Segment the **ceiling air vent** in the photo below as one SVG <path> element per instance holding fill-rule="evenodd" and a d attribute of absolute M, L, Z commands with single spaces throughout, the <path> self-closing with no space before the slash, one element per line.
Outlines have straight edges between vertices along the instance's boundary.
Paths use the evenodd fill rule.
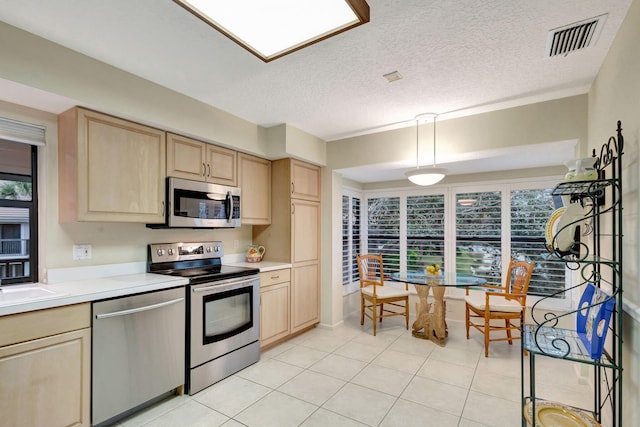
<path fill-rule="evenodd" d="M 403 79 L 402 78 L 401 74 L 397 71 L 393 71 L 393 72 L 385 74 L 382 76 L 390 83 L 399 80 Z"/>
<path fill-rule="evenodd" d="M 551 57 L 561 55 L 566 55 L 571 52 L 588 47 L 596 43 L 597 39 L 606 20 L 607 14 L 599 16 L 558 28 L 549 31 L 547 41 L 547 56 Z"/>

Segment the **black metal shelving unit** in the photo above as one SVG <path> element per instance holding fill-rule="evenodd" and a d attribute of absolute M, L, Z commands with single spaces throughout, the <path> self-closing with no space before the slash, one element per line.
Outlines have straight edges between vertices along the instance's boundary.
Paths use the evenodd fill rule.
<path fill-rule="evenodd" d="M 576 285 L 539 300 L 531 309 L 532 324 L 523 324 L 521 369 L 522 391 L 522 426 L 541 425 L 536 418 L 536 409 L 555 404 L 601 424 L 606 421 L 613 427 L 622 427 L 622 249 L 622 168 L 623 138 L 621 124 L 618 120 L 616 133 L 602 146 L 599 154 L 594 150 L 594 167 L 598 174 L 598 180 L 563 182 L 554 189 L 553 195 L 561 196 L 565 204 L 581 203 L 585 215 L 554 231 L 552 240 L 547 248 L 557 262 L 561 262 L 579 278 Z M 585 408 L 570 407 L 561 402 L 551 402 L 536 394 L 536 360 L 540 357 L 555 358 L 559 363 L 570 361 L 593 366 L 593 402 L 591 407 Z M 602 350 L 585 346 L 585 336 L 580 330 L 560 327 L 579 317 L 587 318 L 585 313 L 604 313 L 604 308 L 613 306 Z M 588 287 L 597 288 L 596 292 L 601 298 L 578 306 L 575 310 L 559 313 L 543 310 L 544 301 L 550 298 L 569 297 L 570 291 L 583 292 Z M 561 251 L 558 236 L 570 227 L 569 231 L 578 228 L 570 245 L 563 244 Z M 607 323 L 598 317 L 588 330 L 590 339 L 594 337 L 597 327 Z M 586 228 L 586 236 L 581 233 L 579 227 Z"/>

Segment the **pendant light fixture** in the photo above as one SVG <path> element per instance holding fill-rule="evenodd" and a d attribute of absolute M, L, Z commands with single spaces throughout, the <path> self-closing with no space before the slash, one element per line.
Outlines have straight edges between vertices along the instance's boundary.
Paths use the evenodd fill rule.
<path fill-rule="evenodd" d="M 445 177 L 447 172 L 446 169 L 436 167 L 436 123 L 437 113 L 426 113 L 416 116 L 416 169 L 406 172 L 407 178 L 412 182 L 418 185 L 425 186 L 436 184 Z M 428 121 L 433 120 L 433 166 L 428 166 L 420 167 L 419 162 L 419 130 L 421 121 Z"/>

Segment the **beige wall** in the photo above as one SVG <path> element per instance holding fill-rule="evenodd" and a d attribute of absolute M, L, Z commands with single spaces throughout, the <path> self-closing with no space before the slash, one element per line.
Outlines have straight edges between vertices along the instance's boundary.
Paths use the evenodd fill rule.
<path fill-rule="evenodd" d="M 0 21 L 0 79 L 37 89 L 40 94 L 55 96 L 58 110 L 48 113 L 41 110 L 36 101 L 28 107 L 4 102 L 0 93 L 0 116 L 46 126 L 47 146 L 39 149 L 40 169 L 39 185 L 40 205 L 40 280 L 45 282 L 47 269 L 147 261 L 146 245 L 150 243 L 209 239 L 222 240 L 227 254 L 242 254 L 251 240 L 251 225 L 231 230 L 150 230 L 143 224 L 81 223 L 58 224 L 57 153 L 57 135 L 56 114 L 73 105 L 80 105 L 117 116 L 271 159 L 292 156 L 321 165 L 325 163 L 325 149 L 323 141 L 294 128 L 287 129 L 282 148 L 278 143 L 271 149 L 265 129 L 218 109 L 90 58 L 8 25 Z M 72 244 L 92 244 L 92 260 L 72 261 Z M 294 154 L 286 152 L 290 147 L 296 147 Z M 25 104 L 33 102 L 25 99 Z"/>
<path fill-rule="evenodd" d="M 83 106 L 120 117 L 271 159 L 286 157 L 294 157 L 321 165 L 325 164 L 325 142 L 298 129 L 286 125 L 282 145 L 279 140 L 271 147 L 265 130 L 255 124 L 146 80 L 6 24 L 0 21 L 0 56 L 2 63 L 0 78 L 44 91 L 61 97 L 72 104 Z M 63 111 L 52 111 L 57 114 Z"/>
<path fill-rule="evenodd" d="M 634 0 L 626 18 L 589 92 L 589 120 L 588 125 L 589 147 L 599 149 L 615 131 L 617 120 L 621 120 L 624 135 L 623 178 L 623 255 L 623 276 L 625 309 L 628 313 L 623 318 L 623 415 L 624 425 L 631 425 L 640 418 L 640 288 L 639 265 L 640 253 L 639 249 L 640 233 L 639 221 L 640 203 L 639 193 L 640 175 L 640 50 L 638 46 L 640 39 L 640 0 Z"/>
<path fill-rule="evenodd" d="M 79 105 L 143 123 L 257 154 L 265 155 L 267 148 L 263 141 L 258 141 L 258 127 L 254 124 L 138 77 L 16 28 L 0 22 L 0 55 L 3 59 L 0 71 L 0 77 L 73 100 Z"/>
<path fill-rule="evenodd" d="M 587 139 L 587 95 L 581 95 L 566 98 L 454 119 L 438 121 L 437 136 L 438 159 L 446 164 L 446 158 L 459 158 L 465 154 L 508 147 L 571 140 L 578 140 L 584 143 Z M 402 162 L 415 157 L 415 127 L 408 127 L 374 134 L 327 142 L 327 164 L 333 169 L 340 169 L 375 164 Z M 582 147 L 582 152 L 576 155 L 584 155 L 587 149 Z"/>
<path fill-rule="evenodd" d="M 267 128 L 266 131 L 270 158 L 277 159 L 275 158 L 291 157 L 307 161 L 320 166 L 326 165 L 326 144 L 323 140 L 285 123 L 273 127 Z"/>
<path fill-rule="evenodd" d="M 483 182 L 514 179 L 513 180 L 543 177 L 561 177 L 565 175 L 567 171 L 566 166 L 552 166 L 554 167 L 535 168 L 531 168 L 516 170 L 459 175 L 453 175 L 445 177 L 441 184 L 446 185 L 465 184 L 477 182 Z M 393 181 L 366 183 L 361 187 L 366 190 L 381 190 L 408 187 L 419 188 L 411 184 L 405 179 L 400 181 Z"/>

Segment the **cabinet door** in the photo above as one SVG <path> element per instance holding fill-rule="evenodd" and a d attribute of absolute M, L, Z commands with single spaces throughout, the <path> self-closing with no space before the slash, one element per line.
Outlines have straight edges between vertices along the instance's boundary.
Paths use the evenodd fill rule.
<path fill-rule="evenodd" d="M 321 187 L 321 171 L 319 167 L 292 159 L 291 162 L 291 197 L 301 199 L 320 201 L 321 197 L 320 191 Z"/>
<path fill-rule="evenodd" d="M 236 175 L 236 162 L 237 152 L 235 151 L 213 145 L 207 144 L 206 147 L 207 169 L 207 181 L 213 183 L 232 186 L 236 186 L 237 182 Z"/>
<path fill-rule="evenodd" d="M 319 243 L 320 203 L 301 200 L 292 200 L 292 207 L 291 220 L 292 232 L 291 236 L 292 242 L 292 252 L 291 261 L 294 265 L 298 263 L 311 262 L 317 262 L 319 259 Z"/>
<path fill-rule="evenodd" d="M 238 167 L 239 185 L 242 191 L 241 204 L 241 216 L 243 224 L 258 224 L 263 225 L 271 223 L 271 161 L 242 153 L 238 153 Z"/>
<path fill-rule="evenodd" d="M 289 295 L 290 291 L 290 282 L 282 283 L 261 288 L 260 327 L 260 338 L 261 346 L 267 345 L 289 335 L 290 327 L 289 305 L 290 301 Z"/>
<path fill-rule="evenodd" d="M 292 267 L 292 274 L 293 278 L 291 286 L 291 332 L 293 333 L 319 322 L 320 314 L 319 263 L 313 263 L 306 265 Z"/>
<path fill-rule="evenodd" d="M 60 221 L 89 221 L 159 223 L 164 222 L 165 170 L 166 153 L 165 132 L 156 129 L 87 110 L 76 108 L 62 114 L 59 118 L 59 199 Z"/>
<path fill-rule="evenodd" d="M 90 394 L 91 328 L 79 330 L 0 348 L 0 414 L 2 414 L 0 424 L 10 426 L 32 427 L 49 426 L 90 426 Z"/>
<path fill-rule="evenodd" d="M 205 179 L 206 169 L 206 156 L 205 143 L 178 135 L 167 133 L 167 176 L 175 177 L 200 181 Z"/>

